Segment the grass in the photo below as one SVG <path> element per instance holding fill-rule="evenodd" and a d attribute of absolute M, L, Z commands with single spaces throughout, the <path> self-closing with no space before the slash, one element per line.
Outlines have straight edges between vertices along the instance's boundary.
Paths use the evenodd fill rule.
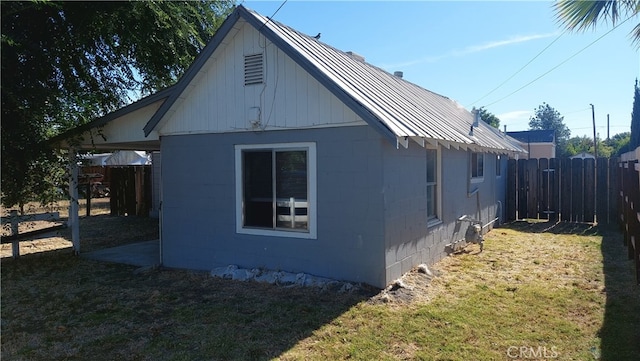
<path fill-rule="evenodd" d="M 620 235 L 613 231 L 584 225 L 517 222 L 489 233 L 482 254 L 474 244 L 461 254 L 444 259 L 435 266 L 437 276 L 431 279 L 414 271 L 404 281 L 410 286 L 399 293 L 373 291 L 365 288 L 348 293 L 310 288 L 296 288 L 214 279 L 203 273 L 161 269 L 140 271 L 130 266 L 98 262 L 71 256 L 69 250 L 53 251 L 2 261 L 2 360 L 269 360 L 334 360 L 338 359 L 379 360 L 505 360 L 518 355 L 520 359 L 601 360 L 632 360 L 640 354 L 640 294 Z M 100 236 L 96 230 L 94 244 L 111 244 L 114 234 Z M 128 218 L 130 229 L 135 229 L 136 218 Z"/>

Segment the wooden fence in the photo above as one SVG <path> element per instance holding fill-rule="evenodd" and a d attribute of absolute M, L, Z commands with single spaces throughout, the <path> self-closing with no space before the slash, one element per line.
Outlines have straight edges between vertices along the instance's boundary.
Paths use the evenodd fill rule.
<path fill-rule="evenodd" d="M 619 179 L 618 178 L 619 190 L 619 221 L 624 237 L 624 244 L 628 249 L 628 258 L 634 260 L 636 273 L 636 280 L 640 285 L 640 163 L 638 163 L 640 158 L 640 147 L 634 152 L 630 152 L 623 155 L 621 160 L 618 165 Z"/>
<path fill-rule="evenodd" d="M 129 215 L 148 216 L 151 205 L 152 183 L 151 172 L 152 174 L 151 166 L 146 165 L 144 166 L 133 166 L 111 167 L 110 174 L 110 203 L 111 215 Z"/>
<path fill-rule="evenodd" d="M 549 159 L 533 159 L 509 160 L 507 171 L 506 217 L 508 221 L 527 218 L 544 219 L 555 221 L 613 223 L 618 221 L 618 163 L 616 159 L 600 158 L 596 159 L 586 159 L 553 158 Z"/>
<path fill-rule="evenodd" d="M 47 238 L 52 236 L 52 232 L 56 232 L 59 230 L 67 227 L 67 223 L 61 222 L 59 212 L 55 212 L 23 215 L 19 216 L 17 210 L 11 210 L 9 217 L 2 217 L 1 221 L 3 227 L 6 225 L 10 225 L 10 235 L 1 237 L 1 243 L 12 243 L 12 255 L 14 259 L 18 258 L 20 255 L 19 244 L 20 241 L 37 239 L 42 237 Z M 29 231 L 21 233 L 19 231 L 19 224 L 23 222 L 39 222 L 37 221 L 48 223 L 48 227 L 42 227 Z"/>

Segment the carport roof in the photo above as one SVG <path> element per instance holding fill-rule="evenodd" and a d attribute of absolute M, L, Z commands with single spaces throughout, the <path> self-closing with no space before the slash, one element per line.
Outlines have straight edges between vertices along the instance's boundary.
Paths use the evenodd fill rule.
<path fill-rule="evenodd" d="M 79 149 L 92 149 L 97 148 L 105 150 L 159 150 L 159 140 L 150 138 L 139 131 L 139 138 L 132 141 L 122 142 L 107 142 L 98 146 L 92 143 L 90 140 L 82 139 L 83 134 L 100 128 L 117 119 L 157 103 L 161 101 L 165 101 L 170 94 L 175 91 L 176 87 L 174 85 L 130 104 L 87 123 L 69 130 L 50 139 L 49 143 L 58 148 L 68 148 L 73 147 Z"/>

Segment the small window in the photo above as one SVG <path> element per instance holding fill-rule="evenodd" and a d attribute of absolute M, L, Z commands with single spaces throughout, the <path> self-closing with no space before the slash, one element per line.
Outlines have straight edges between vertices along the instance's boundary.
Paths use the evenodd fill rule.
<path fill-rule="evenodd" d="M 427 149 L 426 166 L 426 170 L 427 212 L 427 222 L 432 222 L 438 218 L 438 205 L 437 168 L 437 149 Z"/>
<path fill-rule="evenodd" d="M 261 54 L 245 55 L 244 60 L 244 86 L 251 85 L 262 84 L 264 71 L 263 70 L 263 54 L 259 53 Z"/>
<path fill-rule="evenodd" d="M 293 143 L 259 146 L 236 146 L 236 188 L 237 202 L 236 217 L 238 233 L 260 234 L 304 238 L 315 238 L 315 195 L 316 191 L 315 180 L 315 143 Z"/>
<path fill-rule="evenodd" d="M 501 161 L 501 157 L 502 156 L 498 155 L 496 157 L 496 177 L 500 177 L 501 175 L 501 167 L 502 169 Z"/>
<path fill-rule="evenodd" d="M 473 152 L 472 154 L 471 152 L 471 178 L 473 179 L 480 180 L 482 179 L 484 175 L 483 170 L 484 172 L 484 155 L 481 153 L 477 153 Z"/>

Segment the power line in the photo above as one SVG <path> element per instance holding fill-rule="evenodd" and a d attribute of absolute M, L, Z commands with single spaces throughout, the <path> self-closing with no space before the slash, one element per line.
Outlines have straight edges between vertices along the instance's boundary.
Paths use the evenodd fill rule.
<path fill-rule="evenodd" d="M 259 30 L 260 30 L 272 20 L 275 16 L 285 4 L 289 0 L 284 0 L 281 4 L 275 11 L 272 15 L 271 17 L 268 17 L 266 22 L 261 26 Z"/>
<path fill-rule="evenodd" d="M 555 39 L 550 43 L 529 61 L 523 66 L 519 69 L 513 74 L 493 89 L 483 96 L 477 100 L 473 102 L 470 106 L 474 105 L 485 98 L 490 95 L 518 74 L 523 70 L 542 54 L 550 47 L 562 37 L 568 30 L 564 30 L 566 31 L 562 33 Z"/>
<path fill-rule="evenodd" d="M 553 71 L 578 55 L 588 48 L 619 27 L 625 23 L 634 16 L 630 16 L 625 20 L 617 25 L 595 40 L 589 44 L 560 63 L 541 75 L 516 90 L 501 98 L 487 105 L 487 107 L 497 103 L 513 95 L 523 89 L 527 87 L 535 82 Z"/>

